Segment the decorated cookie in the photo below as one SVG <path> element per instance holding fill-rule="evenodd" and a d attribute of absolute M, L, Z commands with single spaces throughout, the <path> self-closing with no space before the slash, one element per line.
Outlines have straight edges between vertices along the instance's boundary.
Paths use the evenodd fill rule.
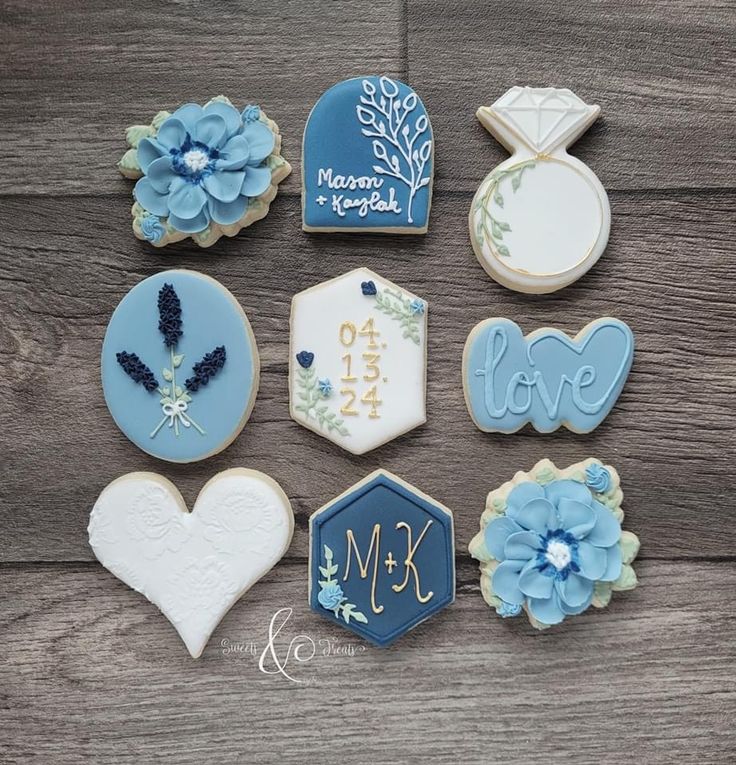
<path fill-rule="evenodd" d="M 621 529 L 624 515 L 621 505 L 623 498 L 616 469 L 591 458 L 561 470 L 547 459 L 540 461 L 529 473 L 517 472 L 513 479 L 490 493 L 481 520 L 481 529 L 469 545 L 470 554 L 480 562 L 481 591 L 486 602 L 502 617 L 515 616 L 525 611 L 532 625 L 539 629 L 562 622 L 565 618 L 582 613 L 592 605 L 598 608 L 607 606 L 614 591 L 633 590 L 638 580 L 631 565 L 640 548 L 636 534 Z"/>
<path fill-rule="evenodd" d="M 567 148 L 597 119 L 600 109 L 597 105 L 588 105 L 568 89 L 513 87 L 490 107 L 480 107 L 477 118 L 513 154 L 486 177 L 475 195 L 469 217 L 471 240 L 478 260 L 491 277 L 508 288 L 526 293 L 549 293 L 574 282 L 592 267 L 606 247 L 610 225 L 610 210 L 607 195 L 596 175 L 584 164 L 567 153 Z"/>
<path fill-rule="evenodd" d="M 324 93 L 311 112 L 305 129 L 303 145 L 303 227 L 305 231 L 359 231 L 423 234 L 427 229 L 431 202 L 433 171 L 433 138 L 431 125 L 422 101 L 409 86 L 386 77 L 370 76 L 344 80 Z"/>
<path fill-rule="evenodd" d="M 92 511 L 88 530 L 90 544 L 99 562 L 128 586 L 140 593 L 160 609 L 180 635 L 192 657 L 199 657 L 213 631 L 230 608 L 279 561 L 289 547 L 293 530 L 293 513 L 288 499 L 279 485 L 268 476 L 258 471 L 234 468 L 215 475 L 202 489 L 190 514 L 177 487 L 160 475 L 144 472 L 130 473 L 115 480 L 103 490 Z"/>
<path fill-rule="evenodd" d="M 259 360 L 255 340 L 248 319 L 233 295 L 214 279 L 193 271 L 171 270 L 147 278 L 128 293 L 113 313 L 103 343 L 101 365 L 104 397 L 114 420 L 123 433 L 142 450 L 156 457 L 173 462 L 193 462 L 215 454 L 228 446 L 241 431 L 251 413 L 259 383 Z"/>
<path fill-rule="evenodd" d="M 524 336 L 518 325 L 508 319 L 498 318 L 487 319 L 474 327 L 466 341 L 463 357 L 463 381 L 466 403 L 475 425 L 482 431 L 512 433 L 530 422 L 538 432 L 551 432 L 562 426 L 579 433 L 586 433 L 596 428 L 608 414 L 619 397 L 633 362 L 634 340 L 631 330 L 623 321 L 606 317 L 590 322 L 573 339 L 557 329 L 543 328 Z"/>
<path fill-rule="evenodd" d="M 454 600 L 455 584 L 453 520 L 451 511 L 404 481 L 384 470 L 377 470 L 313 514 L 310 519 L 310 606 L 319 614 L 380 646 L 387 646 Z"/>
<path fill-rule="evenodd" d="M 150 125 L 133 125 L 126 130 L 126 140 L 130 147 L 117 165 L 124 177 L 138 180 L 134 188 L 133 229 L 135 236 L 158 247 L 190 237 L 201 247 L 209 247 L 223 235 L 231 237 L 267 214 L 280 182 L 291 172 L 291 167 L 280 154 L 281 138 L 278 127 L 257 105 L 249 105 L 240 113 L 225 96 L 218 96 L 203 106 L 191 103 L 181 106 L 172 114 L 166 111 L 158 112 Z"/>
<path fill-rule="evenodd" d="M 291 315 L 290 404 L 291 415 L 296 421 L 354 454 L 363 454 L 425 422 L 426 352 L 426 325 L 427 303 L 365 268 L 360 268 L 297 294 L 293 298 Z"/>

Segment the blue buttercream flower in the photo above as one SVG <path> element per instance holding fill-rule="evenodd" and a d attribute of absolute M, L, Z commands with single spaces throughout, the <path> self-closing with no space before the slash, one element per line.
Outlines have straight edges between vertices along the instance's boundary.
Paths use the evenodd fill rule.
<path fill-rule="evenodd" d="M 344 598 L 344 594 L 342 589 L 338 583 L 332 583 L 325 586 L 318 594 L 317 598 L 319 602 L 325 609 L 332 610 L 336 609 L 342 602 Z"/>
<path fill-rule="evenodd" d="M 163 122 L 155 136 L 143 138 L 138 145 L 137 159 L 144 176 L 135 184 L 134 195 L 139 204 L 154 216 L 167 217 L 171 226 L 184 233 L 201 232 L 213 221 L 222 225 L 234 224 L 244 216 L 248 206 L 248 199 L 264 193 L 271 185 L 271 171 L 264 162 L 274 149 L 275 136 L 266 124 L 258 120 L 245 122 L 240 113 L 229 103 L 214 101 L 203 107 L 192 103 L 182 106 Z"/>
<path fill-rule="evenodd" d="M 417 298 L 413 299 L 409 305 L 412 314 L 416 315 L 420 315 L 424 313 L 425 309 L 425 305 L 423 301 Z"/>
<path fill-rule="evenodd" d="M 585 471 L 585 484 L 593 491 L 599 493 L 604 493 L 609 489 L 611 481 L 611 476 L 609 470 L 600 464 L 590 464 Z"/>
<path fill-rule="evenodd" d="M 248 104 L 241 113 L 241 117 L 244 123 L 246 124 L 260 120 L 260 108 L 258 105 Z"/>
<path fill-rule="evenodd" d="M 147 215 L 142 220 L 140 224 L 141 231 L 145 239 L 155 244 L 159 242 L 166 234 L 166 229 L 157 216 L 151 215 Z"/>
<path fill-rule="evenodd" d="M 329 379 L 325 378 L 318 380 L 318 387 L 321 394 L 324 398 L 328 398 L 331 394 L 333 390 L 333 387 Z"/>
<path fill-rule="evenodd" d="M 297 361 L 302 368 L 306 369 L 310 368 L 314 360 L 314 354 L 310 352 L 306 351 L 300 351 L 296 356 Z"/>
<path fill-rule="evenodd" d="M 368 296 L 373 296 L 377 294 L 377 289 L 375 284 L 372 280 L 361 282 L 361 290 L 363 295 Z"/>
<path fill-rule="evenodd" d="M 613 582 L 622 572 L 621 530 L 620 523 L 609 509 L 594 499 L 590 491 L 583 483 L 572 480 L 555 480 L 544 487 L 534 482 L 526 482 L 518 485 L 508 494 L 506 515 L 494 519 L 485 529 L 485 544 L 490 554 L 500 562 L 493 573 L 491 583 L 494 594 L 512 607 L 525 605 L 536 620 L 547 625 L 557 624 L 567 616 L 581 613 L 591 605 L 595 581 Z"/>
<path fill-rule="evenodd" d="M 496 613 L 502 617 L 506 618 L 509 617 L 514 617 L 520 614 L 522 609 L 522 606 L 518 604 L 512 604 L 502 601 L 500 605 L 496 607 Z"/>

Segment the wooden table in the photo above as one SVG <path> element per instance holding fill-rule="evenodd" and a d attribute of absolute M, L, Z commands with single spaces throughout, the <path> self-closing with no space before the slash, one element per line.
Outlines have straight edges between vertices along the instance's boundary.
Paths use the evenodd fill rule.
<path fill-rule="evenodd" d="M 0 518 L 0 760 L 4 763 L 361 763 L 728 763 L 736 759 L 736 607 L 734 397 L 736 301 L 734 297 L 734 43 L 736 10 L 733 2 L 442 2 L 438 0 L 227 2 L 2 1 L 2 99 L 0 338 Z M 262 361 L 261 387 L 251 422 L 223 454 L 190 467 L 162 463 L 138 451 L 113 425 L 100 392 L 99 353 L 106 324 L 119 299 L 140 279 L 172 266 L 199 269 L 222 281 L 238 297 L 253 323 Z M 104 485 L 129 470 L 157 470 L 177 483 L 189 504 L 210 475 L 237 464 L 266 471 L 280 482 L 293 502 L 297 527 L 288 557 L 232 609 L 196 662 L 155 607 L 116 580 L 94 560 L 85 533 L 90 509 Z M 607 252 L 587 276 L 560 293 L 536 298 L 513 293 L 488 280 L 471 251 L 465 214 L 479 182 L 507 154 L 475 120 L 474 111 L 514 84 L 565 86 L 602 107 L 602 116 L 573 151 L 597 173 L 611 197 L 613 228 Z M 489 490 L 546 455 L 562 466 L 593 455 L 615 464 L 623 478 L 628 526 L 642 537 L 638 590 L 541 634 L 520 620 L 500 620 L 482 601 L 476 564 L 466 552 Z M 353 457 L 289 420 L 287 401 L 288 314 L 292 293 L 360 265 L 372 268 L 430 301 L 428 423 L 362 458 Z M 310 613 L 306 599 L 307 520 L 311 512 L 380 465 L 395 472 L 455 510 L 457 546 L 457 602 L 387 650 L 373 649 Z M 295 167 L 264 221 L 204 252 L 187 242 L 158 251 L 132 237 L 131 184 L 116 173 L 126 127 L 188 100 L 203 102 L 220 93 L 261 104 L 283 129 L 283 153 Z M 300 141 L 307 113 L 321 93 L 337 80 L 366 73 L 387 73 L 414 85 L 432 117 L 437 147 L 434 203 L 427 237 L 307 236 L 300 227 Z M 460 374 L 461 349 L 470 327 L 487 316 L 510 316 L 527 331 L 550 324 L 574 333 L 591 319 L 608 313 L 631 324 L 638 344 L 633 372 L 614 411 L 594 433 L 490 435 L 476 431 L 464 406 Z M 280 661 L 292 636 L 304 633 L 319 643 L 317 656 L 279 674 L 270 653 L 259 663 L 274 612 L 294 609 L 277 642 Z M 321 655 L 329 637 L 356 653 Z"/>

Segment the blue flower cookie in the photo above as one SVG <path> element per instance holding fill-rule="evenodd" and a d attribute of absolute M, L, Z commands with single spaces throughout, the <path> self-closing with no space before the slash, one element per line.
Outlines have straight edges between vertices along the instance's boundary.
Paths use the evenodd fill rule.
<path fill-rule="evenodd" d="M 157 114 L 150 125 L 135 125 L 126 130 L 126 139 L 130 147 L 118 164 L 118 169 L 126 177 L 137 180 L 133 193 L 136 201 L 132 209 L 134 234 L 158 247 L 190 237 L 201 247 L 209 247 L 223 235 L 232 236 L 266 215 L 280 183 L 292 170 L 280 154 L 281 138 L 278 127 L 257 105 L 248 105 L 240 113 L 226 97 L 220 95 L 203 106 L 191 103 L 182 106 L 172 113 L 162 111 Z"/>
<path fill-rule="evenodd" d="M 481 529 L 469 545 L 470 554 L 480 562 L 482 595 L 501 617 L 514 617 L 525 611 L 532 625 L 539 630 L 560 623 L 568 617 L 583 613 L 591 606 L 602 608 L 608 604 L 613 592 L 633 589 L 638 582 L 631 564 L 640 549 L 637 535 L 621 529 L 624 514 L 621 506 L 623 495 L 616 470 L 591 458 L 561 470 L 545 458 L 528 473 L 518 472 L 513 479 L 488 495 L 486 509 L 481 518 Z"/>
<path fill-rule="evenodd" d="M 103 392 L 112 417 L 122 432 L 142 450 L 158 458 L 174 462 L 193 462 L 218 453 L 232 442 L 247 422 L 254 404 L 259 382 L 259 360 L 255 340 L 248 319 L 233 295 L 214 279 L 193 271 L 171 270 L 149 277 L 134 287 L 118 305 L 109 323 L 103 344 L 101 363 Z"/>

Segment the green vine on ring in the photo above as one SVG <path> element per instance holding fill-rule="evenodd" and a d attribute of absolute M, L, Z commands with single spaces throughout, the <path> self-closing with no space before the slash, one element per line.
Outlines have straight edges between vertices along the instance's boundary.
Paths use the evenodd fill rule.
<path fill-rule="evenodd" d="M 481 244 L 485 242 L 500 255 L 507 257 L 511 255 L 508 248 L 503 242 L 503 234 L 512 230 L 509 224 L 494 217 L 489 210 L 492 199 L 502 209 L 504 205 L 504 198 L 500 190 L 500 185 L 503 180 L 510 176 L 512 192 L 516 193 L 521 184 L 523 172 L 528 168 L 534 168 L 536 164 L 535 160 L 528 160 L 506 169 L 496 171 L 490 175 L 486 190 L 475 205 L 475 210 L 480 212 L 480 219 L 477 224 L 476 234 Z"/>
<path fill-rule="evenodd" d="M 412 300 L 405 296 L 397 290 L 387 288 L 375 294 L 376 305 L 377 309 L 399 322 L 403 330 L 403 337 L 412 340 L 416 345 L 420 345 L 419 318 L 424 314 L 424 302 L 417 299 Z"/>
<path fill-rule="evenodd" d="M 344 420 L 337 417 L 336 413 L 328 411 L 328 405 L 324 403 L 325 395 L 320 388 L 319 380 L 314 369 L 310 367 L 297 370 L 298 396 L 302 403 L 294 406 L 295 410 L 303 413 L 307 419 L 315 418 L 321 428 L 326 428 L 329 433 L 335 431 L 342 436 L 350 436 L 349 432 L 344 425 Z"/>
<path fill-rule="evenodd" d="M 320 565 L 319 570 L 324 578 L 319 580 L 320 591 L 317 596 L 317 600 L 323 608 L 333 611 L 336 617 L 342 616 L 345 622 L 349 623 L 351 618 L 356 622 L 367 623 L 368 619 L 363 613 L 357 610 L 355 604 L 349 603 L 337 579 L 332 577 L 338 573 L 338 565 L 333 563 L 333 551 L 327 545 L 323 545 L 325 566 Z"/>

